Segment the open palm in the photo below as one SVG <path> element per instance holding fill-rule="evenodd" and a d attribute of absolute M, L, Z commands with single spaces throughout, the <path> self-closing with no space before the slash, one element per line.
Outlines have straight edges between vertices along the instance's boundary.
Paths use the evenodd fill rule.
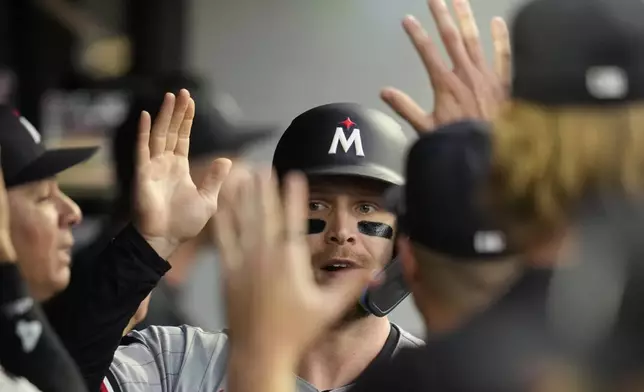
<path fill-rule="evenodd" d="M 187 90 L 181 90 L 177 97 L 170 93 L 166 95 L 158 115 L 153 126 L 148 112 L 143 112 L 140 119 L 136 169 L 137 171 L 135 192 L 136 224 L 137 228 L 144 237 L 162 257 L 166 257 L 182 242 L 198 235 L 217 210 L 217 201 L 220 188 L 233 163 L 226 159 L 218 159 L 214 161 L 203 183 L 198 186 L 192 180 L 189 169 L 188 157 L 191 127 L 195 114 L 195 104 Z"/>
<path fill-rule="evenodd" d="M 483 52 L 479 31 L 469 0 L 452 0 L 459 23 L 455 23 L 445 0 L 427 0 L 441 39 L 453 65 L 453 69 L 443 60 L 440 49 L 419 22 L 413 17 L 405 18 L 403 25 L 427 71 L 434 95 L 434 108 L 430 111 L 426 111 L 412 98 L 404 92 L 395 88 L 385 88 L 381 94 L 382 99 L 421 134 L 446 124 L 467 119 L 491 120 L 508 97 L 511 75 L 511 51 L 508 27 L 502 18 L 494 18 L 492 22 L 492 30 L 495 64 L 494 69 L 488 65 Z"/>

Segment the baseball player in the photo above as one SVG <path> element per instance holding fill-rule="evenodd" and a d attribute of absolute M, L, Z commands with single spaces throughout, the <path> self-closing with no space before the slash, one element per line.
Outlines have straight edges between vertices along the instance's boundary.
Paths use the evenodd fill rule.
<path fill-rule="evenodd" d="M 435 111 L 427 113 L 401 91 L 389 88 L 382 92 L 382 98 L 420 133 L 425 132 L 444 123 L 465 117 L 484 118 L 493 114 L 500 103 L 505 99 L 509 77 L 507 62 L 509 55 L 509 44 L 506 25 L 502 20 L 496 19 L 493 24 L 498 72 L 488 69 L 484 60 L 476 26 L 467 0 L 456 3 L 462 35 L 451 17 L 444 0 L 429 0 L 430 7 L 454 65 L 454 70 L 449 69 L 441 59 L 435 45 L 414 18 L 405 19 L 404 26 L 427 68 L 436 94 Z M 191 327 L 173 328 L 153 327 L 142 333 L 134 333 L 125 338 L 130 344 L 119 348 L 104 384 L 105 389 L 136 391 L 157 388 L 164 390 L 193 389 L 212 390 L 217 388 L 225 389 L 225 368 L 228 361 L 220 354 L 228 348 L 227 335 L 223 333 L 207 333 Z M 288 169 L 315 169 L 315 158 L 324 155 L 323 163 L 328 163 L 330 159 L 337 159 L 336 171 L 351 161 L 348 156 L 360 162 L 376 158 L 367 154 L 376 138 L 367 139 L 363 125 L 353 117 L 326 120 L 324 130 L 314 124 L 298 137 L 284 136 L 284 140 L 293 139 L 292 143 L 281 143 L 274 158 L 274 163 L 282 175 Z M 317 271 L 321 284 L 333 286 L 355 271 L 346 271 L 357 266 L 375 266 L 391 257 L 392 242 L 386 238 L 394 235 L 393 216 L 378 211 L 375 215 L 384 221 L 366 220 L 356 229 L 361 230 L 356 237 L 340 233 L 333 234 L 335 223 L 328 211 L 334 211 L 334 205 L 348 201 L 325 193 L 330 188 L 339 188 L 340 181 L 328 187 L 328 180 L 314 180 L 316 195 L 325 197 L 311 203 L 310 241 L 314 242 L 312 248 L 318 250 L 325 241 L 354 243 L 363 238 L 366 244 L 384 246 L 371 255 L 373 261 L 359 260 L 344 260 Z M 375 337 L 359 334 L 359 339 L 373 355 L 360 356 L 362 364 L 353 368 L 342 361 L 322 360 L 329 366 L 333 366 L 347 373 L 330 385 L 340 387 L 353 382 L 351 373 L 362 373 L 366 357 L 379 359 L 378 351 L 391 345 L 382 343 L 383 335 L 386 341 L 394 340 L 399 329 L 388 325 L 385 320 L 374 321 L 358 308 L 348 314 L 342 325 L 374 325 Z M 316 374 L 315 363 L 316 350 L 312 350 L 310 358 L 304 358 L 302 377 L 297 378 L 299 390 L 313 390 L 327 386 L 322 376 L 328 375 L 327 368 L 320 367 Z M 379 147 L 380 154 L 400 154 L 397 159 L 380 156 L 380 160 L 391 159 L 397 169 L 382 170 L 381 178 L 394 178 L 391 174 L 398 173 L 399 183 L 402 154 L 393 147 L 402 144 L 389 141 L 388 145 Z M 350 165 L 342 177 L 365 177 L 364 166 Z M 327 251 L 312 257 L 321 266 L 327 256 L 336 256 Z M 281 156 L 286 152 L 307 166 L 299 167 Z M 374 207 L 366 204 L 359 210 L 374 213 Z M 356 341 L 346 347 L 356 348 L 361 347 Z M 374 189 L 368 184 L 366 190 L 373 196 Z M 329 357 L 336 358 L 333 350 Z M 314 375 L 307 379 L 306 373 Z"/>
<path fill-rule="evenodd" d="M 311 192 L 308 207 L 308 242 L 311 260 L 310 265 L 319 286 L 330 291 L 341 290 L 354 282 L 357 276 L 370 278 L 393 259 L 396 230 L 394 215 L 385 210 L 381 195 L 388 186 L 402 183 L 402 165 L 407 140 L 400 126 L 384 113 L 349 103 L 340 103 L 316 107 L 298 116 L 283 134 L 275 151 L 273 162 L 278 178 L 293 170 L 304 171 L 311 181 Z M 183 326 L 178 328 L 168 327 L 151 327 L 144 331 L 131 333 L 127 338 L 129 344 L 119 348 L 104 385 L 108 390 L 133 391 L 226 390 L 228 332 L 206 332 L 195 327 Z M 356 302 L 337 325 L 330 329 L 319 342 L 311 347 L 301 359 L 296 385 L 299 391 L 345 390 L 373 365 L 388 360 L 403 347 L 418 347 L 422 342 L 388 320 L 370 315 Z M 279 260 L 273 260 L 276 268 L 280 268 Z"/>

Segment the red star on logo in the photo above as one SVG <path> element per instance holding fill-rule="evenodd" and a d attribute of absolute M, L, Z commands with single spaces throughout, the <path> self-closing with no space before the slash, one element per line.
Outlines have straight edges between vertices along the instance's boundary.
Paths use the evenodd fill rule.
<path fill-rule="evenodd" d="M 344 124 L 345 129 L 349 130 L 351 126 L 353 126 L 358 125 L 352 121 L 348 116 L 344 121 L 339 124 Z"/>

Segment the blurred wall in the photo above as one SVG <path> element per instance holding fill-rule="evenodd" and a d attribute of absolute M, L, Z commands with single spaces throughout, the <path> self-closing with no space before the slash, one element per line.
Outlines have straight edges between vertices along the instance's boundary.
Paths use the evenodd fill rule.
<path fill-rule="evenodd" d="M 335 101 L 353 101 L 390 112 L 378 97 L 379 88 L 388 85 L 393 85 L 407 92 L 425 107 L 431 108 L 432 99 L 425 71 L 400 25 L 401 19 L 407 14 L 414 14 L 438 40 L 425 0 L 193 0 L 189 16 L 190 40 L 188 65 L 213 81 L 214 85 L 236 97 L 248 120 L 275 122 L 285 128 L 296 115 L 314 106 Z M 205 260 L 197 269 L 187 305 L 197 310 L 216 308 L 219 303 L 215 261 Z M 471 0 L 479 23 L 486 52 L 491 55 L 492 45 L 489 30 L 489 22 L 493 16 L 507 16 L 519 0 Z M 392 319 L 410 331 L 422 335 L 424 329 L 409 299 L 393 313 Z M 221 313 L 214 311 L 198 318 L 204 328 L 214 328 L 223 325 Z M 253 159 L 270 160 L 276 140 L 251 152 Z M 414 133 L 407 127 L 410 137 Z"/>

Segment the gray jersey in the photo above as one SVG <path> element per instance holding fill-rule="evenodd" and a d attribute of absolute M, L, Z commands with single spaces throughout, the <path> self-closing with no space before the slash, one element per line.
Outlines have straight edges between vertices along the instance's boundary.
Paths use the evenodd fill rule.
<path fill-rule="evenodd" d="M 119 347 L 116 353 L 108 375 L 105 380 L 102 391 L 113 392 L 222 392 L 226 390 L 226 381 L 228 338 L 225 332 L 207 332 L 202 329 L 188 326 L 174 327 L 160 327 L 154 326 L 140 332 L 134 331 L 126 338 L 129 344 Z M 394 354 L 402 348 L 423 346 L 423 342 L 400 328 L 392 325 L 399 332 L 395 343 Z M 297 378 L 297 392 L 317 392 L 317 389 L 302 379 Z M 336 392 L 342 392 L 350 387 L 350 385 L 334 390 Z"/>

